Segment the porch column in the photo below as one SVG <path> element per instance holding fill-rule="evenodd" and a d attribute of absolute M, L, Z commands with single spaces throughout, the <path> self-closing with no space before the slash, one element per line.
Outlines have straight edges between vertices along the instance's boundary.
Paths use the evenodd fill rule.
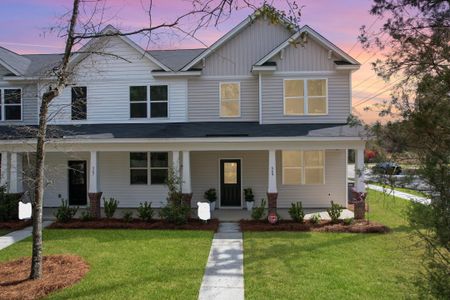
<path fill-rule="evenodd" d="M 23 192 L 22 175 L 22 163 L 21 158 L 22 158 L 20 154 L 16 152 L 12 152 L 10 155 L 10 160 L 11 166 L 10 164 L 9 186 L 9 193 L 12 194 L 20 194 Z"/>
<path fill-rule="evenodd" d="M 182 151 L 182 198 L 184 203 L 190 207 L 191 207 L 192 193 L 191 180 L 190 159 L 190 152 L 188 151 Z"/>
<path fill-rule="evenodd" d="M 352 196 L 353 198 L 355 219 L 365 219 L 365 204 L 366 192 L 364 178 L 364 148 L 360 148 L 355 150 L 355 186 L 354 191 Z"/>
<path fill-rule="evenodd" d="M 91 151 L 90 154 L 89 180 L 89 189 L 88 194 L 90 202 L 90 212 L 94 218 L 100 218 L 101 214 L 100 205 L 101 207 L 100 201 L 102 194 L 99 187 L 98 172 L 98 151 Z"/>
<path fill-rule="evenodd" d="M 277 185 L 276 164 L 276 150 L 269 150 L 268 167 L 268 189 L 267 194 L 269 211 L 276 211 L 277 205 L 277 198 L 278 194 L 277 189 Z"/>
<path fill-rule="evenodd" d="M 180 158 L 179 151 L 172 151 L 172 167 L 174 171 L 176 176 L 180 176 Z"/>
<path fill-rule="evenodd" d="M 5 187 L 8 183 L 8 175 L 9 169 L 8 152 L 2 152 L 1 155 L 1 169 L 0 182 L 0 186 Z"/>

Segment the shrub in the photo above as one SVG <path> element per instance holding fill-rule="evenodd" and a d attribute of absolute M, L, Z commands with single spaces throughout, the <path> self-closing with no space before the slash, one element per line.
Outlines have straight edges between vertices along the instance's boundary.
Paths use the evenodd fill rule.
<path fill-rule="evenodd" d="M 140 204 L 137 210 L 138 211 L 138 215 L 140 219 L 146 222 L 150 222 L 153 219 L 154 211 L 152 207 L 152 202 L 149 202 L 149 204 L 146 200 L 144 203 L 140 203 Z"/>
<path fill-rule="evenodd" d="M 259 207 L 255 207 L 252 209 L 251 218 L 254 220 L 261 220 L 263 217 L 265 211 L 266 201 L 265 199 L 261 199 L 261 202 Z"/>
<path fill-rule="evenodd" d="M 303 223 L 305 214 L 302 206 L 302 202 L 297 202 L 295 203 L 291 203 L 291 208 L 289 209 L 289 213 L 293 221 L 294 220 L 296 222 Z"/>
<path fill-rule="evenodd" d="M 70 207 L 68 200 L 63 199 L 59 194 L 58 197 L 61 201 L 61 206 L 59 206 L 55 214 L 55 216 L 58 222 L 61 222 L 65 223 L 70 221 L 75 215 L 78 209 L 78 207 Z"/>
<path fill-rule="evenodd" d="M 169 204 L 162 208 L 160 212 L 160 217 L 170 223 L 173 223 L 178 225 L 185 224 L 186 224 L 188 220 L 188 216 L 190 211 L 190 207 L 186 205 L 176 205 L 172 203 L 169 203 Z"/>
<path fill-rule="evenodd" d="M 104 207 L 105 215 L 107 218 L 112 218 L 114 215 L 119 203 L 119 201 L 118 201 L 113 198 L 109 198 L 109 200 L 106 200 L 104 197 L 103 199 L 104 203 Z"/>
<path fill-rule="evenodd" d="M 244 197 L 246 202 L 254 202 L 254 195 L 252 189 L 253 188 L 248 188 L 244 189 Z"/>
<path fill-rule="evenodd" d="M 344 225 L 348 225 L 347 226 L 352 224 L 354 220 L 353 218 L 345 218 L 343 221 Z"/>
<path fill-rule="evenodd" d="M 320 214 L 316 213 L 317 214 L 312 215 L 310 219 L 310 222 L 313 224 L 319 224 L 321 220 Z"/>
<path fill-rule="evenodd" d="M 327 211 L 331 219 L 332 223 L 337 223 L 342 212 L 343 208 L 341 205 L 337 204 L 335 204 L 332 200 L 331 203 L 331 207 L 327 209 Z"/>
<path fill-rule="evenodd" d="M 89 221 L 93 219 L 93 217 L 90 211 L 88 210 L 84 210 L 86 211 L 82 211 L 81 214 L 80 219 L 83 221 Z"/>
<path fill-rule="evenodd" d="M 16 194 L 8 194 L 6 191 L 6 187 L 1 185 L 0 190 L 0 222 L 9 221 L 18 219 L 18 204 L 20 200 L 20 197 Z"/>
<path fill-rule="evenodd" d="M 211 203 L 217 200 L 217 196 L 216 191 L 214 188 L 211 188 L 205 192 L 204 195 L 204 199 L 208 200 Z"/>
<path fill-rule="evenodd" d="M 128 223 L 130 223 L 133 219 L 133 212 L 129 211 L 125 211 L 123 214 L 123 220 Z"/>

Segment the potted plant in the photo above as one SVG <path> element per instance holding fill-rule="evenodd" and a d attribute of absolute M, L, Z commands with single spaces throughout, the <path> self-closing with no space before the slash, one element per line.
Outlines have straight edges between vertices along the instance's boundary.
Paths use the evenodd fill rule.
<path fill-rule="evenodd" d="M 204 198 L 209 201 L 210 205 L 210 209 L 211 211 L 215 210 L 215 203 L 217 199 L 217 197 L 216 190 L 213 188 L 211 188 L 204 193 Z"/>
<path fill-rule="evenodd" d="M 250 211 L 252 210 L 254 203 L 254 196 L 253 192 L 251 188 L 247 188 L 245 189 L 244 190 L 244 197 L 246 202 L 247 210 Z"/>

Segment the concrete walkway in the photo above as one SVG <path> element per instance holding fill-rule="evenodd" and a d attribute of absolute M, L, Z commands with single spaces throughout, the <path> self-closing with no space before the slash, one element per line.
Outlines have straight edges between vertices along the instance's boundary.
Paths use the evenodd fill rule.
<path fill-rule="evenodd" d="M 15 243 L 24 239 L 32 235 L 32 226 L 30 226 L 23 229 L 11 232 L 3 236 L 0 236 L 0 250 L 1 250 L 10 246 Z M 48 226 L 53 222 L 51 221 L 45 221 L 44 220 L 43 225 L 44 228 Z"/>
<path fill-rule="evenodd" d="M 380 186 L 371 184 L 366 184 L 367 188 L 371 189 L 376 191 L 383 192 L 389 195 L 393 195 L 396 197 L 408 200 L 425 204 L 430 204 L 431 200 L 424 197 L 421 197 L 407 193 L 395 190 L 393 190 L 389 188 L 384 188 Z"/>
<path fill-rule="evenodd" d="M 220 223 L 218 232 L 214 236 L 204 275 L 199 294 L 199 299 L 204 300 L 209 299 L 222 300 L 220 299 L 244 300 L 243 254 L 243 245 L 242 234 L 238 223 Z"/>

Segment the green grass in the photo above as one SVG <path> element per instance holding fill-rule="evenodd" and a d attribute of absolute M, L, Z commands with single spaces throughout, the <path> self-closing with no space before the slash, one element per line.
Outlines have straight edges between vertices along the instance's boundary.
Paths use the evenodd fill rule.
<path fill-rule="evenodd" d="M 412 189 L 405 188 L 399 187 L 395 187 L 394 190 L 402 192 L 408 193 L 415 196 L 428 198 L 428 196 L 424 193 L 423 192 Z M 371 182 L 371 184 L 381 186 L 383 187 L 383 185 L 378 183 Z M 384 187 L 391 189 L 392 188 L 388 185 L 384 185 Z"/>
<path fill-rule="evenodd" d="M 392 228 L 394 232 L 387 234 L 300 233 L 288 232 L 245 232 L 244 237 L 244 270 L 246 293 L 246 299 L 402 299 L 415 296 L 414 281 L 416 273 L 420 267 L 420 257 L 421 251 L 413 246 L 414 242 L 409 228 L 403 216 L 403 212 L 408 202 L 401 199 L 393 199 L 375 191 L 369 191 L 370 219 L 386 224 Z"/>
<path fill-rule="evenodd" d="M 197 299 L 198 293 L 211 244 L 213 233 L 204 231 L 168 231 L 136 230 L 44 230 L 44 254 L 61 254 L 70 253 L 82 256 L 89 264 L 91 269 L 84 279 L 74 286 L 52 294 L 48 299 Z M 30 238 L 0 251 L 0 262 L 31 255 L 31 247 Z"/>
<path fill-rule="evenodd" d="M 0 229 L 0 236 L 2 236 L 10 232 L 10 230 L 2 229 Z"/>

